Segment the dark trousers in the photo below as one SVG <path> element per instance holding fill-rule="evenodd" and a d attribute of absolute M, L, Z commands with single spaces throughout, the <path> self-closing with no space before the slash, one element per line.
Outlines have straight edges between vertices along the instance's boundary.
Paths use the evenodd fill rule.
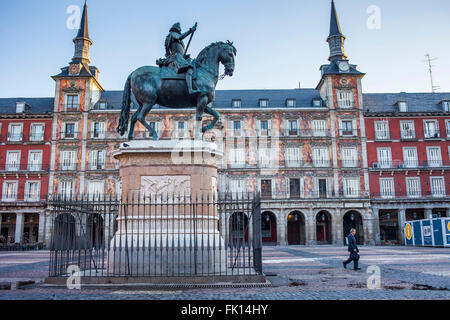
<path fill-rule="evenodd" d="M 354 252 L 351 252 L 348 260 L 344 262 L 345 264 L 346 265 L 350 263 L 352 260 L 354 264 L 354 269 L 357 269 L 358 267 L 358 262 L 360 257 L 358 253 Z"/>

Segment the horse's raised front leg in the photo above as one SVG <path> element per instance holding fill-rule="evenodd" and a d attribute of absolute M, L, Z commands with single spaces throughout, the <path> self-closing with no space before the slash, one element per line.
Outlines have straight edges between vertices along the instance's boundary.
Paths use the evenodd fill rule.
<path fill-rule="evenodd" d="M 145 128 L 149 131 L 151 135 L 153 140 L 156 141 L 158 140 L 158 136 L 156 130 L 153 129 L 145 120 L 146 115 L 150 112 L 154 105 L 152 104 L 144 104 L 141 109 L 139 113 L 135 113 L 137 114 L 137 120 L 143 124 Z"/>
<path fill-rule="evenodd" d="M 197 110 L 196 115 L 196 120 L 194 128 L 194 139 L 197 140 L 201 140 L 202 138 L 201 133 L 204 132 L 201 127 L 202 123 L 203 114 L 207 106 L 208 100 L 207 96 L 202 96 L 198 98 Z"/>
<path fill-rule="evenodd" d="M 207 131 L 211 130 L 215 125 L 219 119 L 220 117 L 219 113 L 210 107 L 208 105 L 205 109 L 205 113 L 206 113 L 213 116 L 213 119 L 210 124 L 207 125 L 202 127 L 202 132 L 204 133 Z"/>

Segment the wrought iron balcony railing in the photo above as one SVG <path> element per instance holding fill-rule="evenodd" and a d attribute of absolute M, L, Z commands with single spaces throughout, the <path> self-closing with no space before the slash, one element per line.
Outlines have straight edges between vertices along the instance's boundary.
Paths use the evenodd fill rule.
<path fill-rule="evenodd" d="M 0 166 L 0 171 L 7 172 L 19 173 L 22 172 L 48 172 L 50 167 L 51 166 L 47 164 L 31 163 L 1 163 Z"/>

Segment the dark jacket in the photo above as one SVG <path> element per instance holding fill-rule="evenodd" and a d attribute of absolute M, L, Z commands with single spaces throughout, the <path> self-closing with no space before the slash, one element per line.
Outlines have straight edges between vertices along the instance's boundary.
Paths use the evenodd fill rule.
<path fill-rule="evenodd" d="M 350 233 L 348 236 L 348 251 L 352 253 L 356 248 L 356 252 L 359 252 L 359 250 L 357 246 L 356 239 L 354 235 Z"/>

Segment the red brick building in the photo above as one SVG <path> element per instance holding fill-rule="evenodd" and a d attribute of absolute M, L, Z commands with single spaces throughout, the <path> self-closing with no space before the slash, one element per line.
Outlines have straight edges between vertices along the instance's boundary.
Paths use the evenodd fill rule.
<path fill-rule="evenodd" d="M 401 243 L 403 239 L 401 227 L 404 221 L 416 220 L 434 217 L 448 217 L 450 204 L 448 196 L 450 192 L 450 115 L 449 111 L 450 99 L 450 93 L 430 93 L 426 94 L 418 93 L 402 93 L 398 94 L 364 94 L 365 113 L 371 196 L 374 213 L 378 215 L 380 227 L 380 240 L 382 244 Z"/>
<path fill-rule="evenodd" d="M 2 116 L 0 120 L 0 188 L 1 192 L 0 213 L 0 229 L 3 242 L 12 243 L 35 243 L 44 241 L 45 231 L 45 215 L 48 185 L 49 181 L 49 169 L 51 149 L 52 111 L 54 98 L 32 98 L 22 99 L 0 99 L 0 107 L 2 111 Z"/>

